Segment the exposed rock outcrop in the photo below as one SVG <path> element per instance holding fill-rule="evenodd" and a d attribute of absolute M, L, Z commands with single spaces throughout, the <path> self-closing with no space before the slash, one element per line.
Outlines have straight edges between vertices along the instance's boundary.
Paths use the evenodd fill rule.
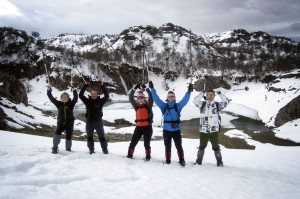
<path fill-rule="evenodd" d="M 0 74 L 0 96 L 6 98 L 12 102 L 19 104 L 19 103 L 23 103 L 26 105 L 28 105 L 28 101 L 26 89 L 25 88 L 21 81 L 13 76 L 12 75 Z"/>
<path fill-rule="evenodd" d="M 291 101 L 285 106 L 279 110 L 279 112 L 276 117 L 275 122 L 275 126 L 277 126 L 277 127 L 282 125 L 289 121 L 299 118 L 300 118 L 300 94 L 299 96 L 295 98 Z"/>

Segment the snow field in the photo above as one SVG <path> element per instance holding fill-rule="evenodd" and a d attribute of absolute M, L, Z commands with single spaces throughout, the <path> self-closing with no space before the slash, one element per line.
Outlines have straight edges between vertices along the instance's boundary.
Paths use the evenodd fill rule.
<path fill-rule="evenodd" d="M 64 151 L 64 140 L 61 141 L 59 154 L 55 155 L 51 154 L 52 139 L 51 138 L 0 131 L 1 135 L 0 156 L 0 198 L 74 198 L 180 198 L 259 198 L 297 198 L 300 193 L 299 183 L 300 177 L 300 172 L 298 168 L 299 162 L 300 147 L 280 147 L 262 144 L 256 142 L 257 150 L 234 150 L 221 147 L 225 167 L 219 168 L 215 166 L 215 157 L 209 144 L 204 157 L 203 165 L 199 166 L 191 164 L 195 161 L 199 140 L 183 139 L 183 145 L 187 164 L 185 169 L 178 164 L 178 158 L 173 144 L 172 163 L 168 165 L 162 164 L 164 160 L 164 147 L 162 141 L 152 141 L 152 158 L 149 163 L 143 160 L 144 150 L 142 141 L 137 145 L 133 159 L 126 158 L 129 142 L 109 143 L 109 154 L 105 155 L 100 152 L 100 145 L 96 143 L 96 154 L 89 155 L 85 142 L 73 141 L 72 153 Z"/>

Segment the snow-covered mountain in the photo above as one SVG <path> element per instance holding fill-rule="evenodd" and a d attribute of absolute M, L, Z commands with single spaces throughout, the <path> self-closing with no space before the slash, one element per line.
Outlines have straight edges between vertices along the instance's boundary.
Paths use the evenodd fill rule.
<path fill-rule="evenodd" d="M 261 80 L 267 74 L 276 71 L 287 71 L 299 68 L 300 44 L 284 37 L 272 36 L 264 32 L 257 32 L 249 33 L 245 30 L 240 29 L 226 32 L 208 35 L 197 35 L 182 27 L 167 23 L 158 28 L 153 26 L 136 26 L 126 29 L 117 35 L 88 35 L 62 34 L 51 39 L 43 40 L 34 38 L 21 31 L 10 28 L 0 28 L 0 35 L 1 44 L 0 51 L 1 56 L 0 61 L 1 70 L 13 73 L 21 78 L 26 77 L 32 78 L 45 72 L 44 65 L 48 65 L 50 72 L 58 73 L 64 68 L 64 79 L 70 80 L 70 72 L 75 64 L 85 76 L 110 83 L 118 93 L 125 93 L 126 89 L 120 83 L 119 73 L 124 80 L 127 87 L 132 83 L 132 76 L 137 81 L 147 80 L 147 71 L 153 71 L 159 74 L 164 74 L 166 79 L 173 79 L 182 74 L 187 77 L 195 74 L 196 71 L 205 69 L 222 71 L 225 75 L 229 75 L 228 70 L 237 70 Z M 62 76 L 52 73 L 51 78 L 55 79 Z"/>
<path fill-rule="evenodd" d="M 36 85 L 45 85 L 46 75 L 46 68 L 49 72 L 50 82 L 59 91 L 68 89 L 72 81 L 80 88 L 84 82 L 81 77 L 91 81 L 104 81 L 111 93 L 125 95 L 133 83 L 146 82 L 154 77 L 163 77 L 156 83 L 163 84 L 163 89 L 167 90 L 172 88 L 172 84 L 182 77 L 186 79 L 192 77 L 197 91 L 203 90 L 204 86 L 208 89 L 223 88 L 229 90 L 242 85 L 246 85 L 250 82 L 261 82 L 266 88 L 266 92 L 276 92 L 288 100 L 277 100 L 281 105 L 263 119 L 266 123 L 272 121 L 271 127 L 275 124 L 276 116 L 280 109 L 293 102 L 288 111 L 283 110 L 279 126 L 286 122 L 299 118 L 298 106 L 294 105 L 299 101 L 293 99 L 299 98 L 299 88 L 297 84 L 283 85 L 279 82 L 293 82 L 288 79 L 299 81 L 300 55 L 300 44 L 288 38 L 273 36 L 263 32 L 254 32 L 250 33 L 241 29 L 207 35 L 198 35 L 182 27 L 167 23 L 159 27 L 149 26 L 136 26 L 126 29 L 119 34 L 113 35 L 95 35 L 63 34 L 50 39 L 44 40 L 30 36 L 23 31 L 5 27 L 0 28 L 0 64 L 1 78 L 0 95 L 15 103 L 32 104 L 36 100 L 31 97 L 33 92 L 37 97 L 42 91 L 36 91 Z M 27 101 L 26 92 L 30 96 Z M 289 92 L 289 97 L 284 96 Z M 289 110 L 297 110 L 293 112 Z"/>

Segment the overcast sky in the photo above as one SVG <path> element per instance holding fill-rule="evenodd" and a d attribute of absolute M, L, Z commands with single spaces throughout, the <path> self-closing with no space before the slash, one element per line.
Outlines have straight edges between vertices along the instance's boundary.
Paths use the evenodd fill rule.
<path fill-rule="evenodd" d="M 41 38 L 48 38 L 64 33 L 105 34 L 118 34 L 123 30 L 131 26 L 146 25 L 153 25 L 157 27 L 169 22 L 191 30 L 198 35 L 214 33 L 243 28 L 250 32 L 262 30 L 274 35 L 293 37 L 297 35 L 300 39 L 300 0 L 189 0 L 0 0 L 0 26 L 8 26 L 27 31 L 29 34 L 33 31 L 39 31 Z"/>

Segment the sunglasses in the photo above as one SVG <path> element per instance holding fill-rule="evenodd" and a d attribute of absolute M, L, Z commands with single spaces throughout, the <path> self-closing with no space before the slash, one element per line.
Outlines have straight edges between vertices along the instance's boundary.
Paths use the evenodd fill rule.
<path fill-rule="evenodd" d="M 137 99 L 145 99 L 145 97 L 137 97 Z"/>
<path fill-rule="evenodd" d="M 215 97 L 214 96 L 216 95 L 212 94 L 207 94 L 207 96 Z"/>
<path fill-rule="evenodd" d="M 175 96 L 167 96 L 167 98 L 175 98 Z"/>

